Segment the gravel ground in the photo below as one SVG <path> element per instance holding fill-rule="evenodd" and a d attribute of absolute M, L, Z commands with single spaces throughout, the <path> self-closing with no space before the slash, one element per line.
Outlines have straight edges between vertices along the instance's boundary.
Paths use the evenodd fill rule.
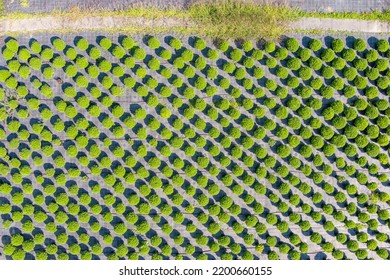
<path fill-rule="evenodd" d="M 303 18 L 299 20 L 292 23 L 290 27 L 299 30 L 319 30 L 337 32 L 345 32 L 352 33 L 356 32 L 369 33 L 390 33 L 390 22 L 385 21 L 373 20 L 344 19 L 318 18 L 311 17 L 309 18 Z"/>
<path fill-rule="evenodd" d="M 320 223 L 316 223 L 307 215 L 303 215 L 304 220 L 308 220 L 312 225 L 312 229 L 308 232 L 302 232 L 297 225 L 291 224 L 289 232 L 299 234 L 303 241 L 309 243 L 309 253 L 301 257 L 304 259 L 319 259 L 332 258 L 331 254 L 325 254 L 319 246 L 310 241 L 310 233 L 314 231 L 318 232 L 328 241 L 336 244 L 337 249 L 343 250 L 348 258 L 357 258 L 354 254 L 348 251 L 344 245 L 340 244 L 335 241 L 335 233 L 339 232 L 346 233 L 351 239 L 355 239 L 356 232 L 351 233 L 342 224 L 338 222 L 330 215 L 326 215 L 326 219 L 334 222 L 337 231 L 331 232 L 326 232 Z M 281 220 L 289 221 L 287 217 L 280 214 L 278 208 L 265 197 L 257 194 L 250 188 L 245 188 L 247 192 L 255 197 L 269 212 L 278 214 Z M 136 97 L 133 100 L 134 94 L 129 93 L 114 100 L 125 106 L 130 110 L 136 105 L 131 103 L 141 103 L 142 101 Z M 182 253 L 183 248 L 172 243 L 172 239 L 168 238 L 162 234 L 159 225 L 151 221 L 151 216 L 144 216 L 152 226 L 152 232 L 156 232 L 164 237 L 170 246 L 177 252 Z M 96 36 L 106 36 L 116 43 L 119 35 L 111 35 L 91 32 L 76 34 L 86 38 L 91 43 L 96 45 Z M 235 202 L 243 208 L 243 211 L 252 213 L 253 210 L 245 205 L 243 200 L 236 197 L 229 188 L 223 187 L 218 180 L 216 184 L 220 185 L 224 194 L 234 198 Z M 173 222 L 172 217 L 163 217 L 173 226 L 175 231 L 179 232 L 188 240 L 195 244 L 193 234 L 190 234 L 185 230 L 183 225 L 178 225 Z M 334 204 L 334 199 L 326 195 L 319 185 L 313 184 L 311 180 L 298 173 L 297 175 L 303 181 L 311 184 L 314 190 L 324 194 L 324 202 Z M 193 220 L 199 231 L 209 236 L 209 235 L 204 225 L 198 223 L 194 215 L 187 215 L 183 206 L 178 206 L 175 208 L 185 214 L 186 221 Z M 242 234 L 236 234 L 230 229 L 231 223 L 231 222 L 223 226 L 224 232 L 230 236 L 238 243 L 243 243 Z M 283 242 L 288 242 L 287 235 L 280 233 L 274 226 L 268 226 L 268 234 L 275 236 Z M 42 43 L 51 46 L 50 40 L 53 35 L 45 33 L 34 35 L 35 39 Z M 15 223 L 10 230 L 0 230 L 0 235 L 5 237 L 17 232 L 22 225 L 19 223 Z M 280 164 L 285 164 L 285 159 L 282 159 L 276 155 L 274 150 L 268 145 L 266 141 L 255 141 L 267 147 L 268 153 L 274 156 Z M 98 240 L 102 244 L 102 236 L 103 232 L 95 233 L 90 230 L 88 224 L 82 227 L 92 238 Z M 158 117 L 152 108 L 145 106 L 149 114 L 156 116 L 159 120 L 165 126 L 174 130 L 169 122 Z M 256 62 L 257 66 L 263 67 L 266 72 L 266 77 L 274 77 L 277 82 L 281 82 L 272 72 L 267 70 L 263 60 L 260 62 Z M 300 158 L 302 162 L 308 164 L 316 171 L 321 171 L 312 165 L 311 161 L 303 158 L 298 154 L 296 148 L 291 154 Z M 181 188 L 176 188 L 179 193 L 191 204 L 196 204 L 194 198 L 190 197 Z M 334 185 L 336 189 L 340 190 L 341 186 L 336 181 L 334 176 L 327 176 L 324 180 Z M 315 211 L 321 211 L 320 207 L 312 203 L 309 197 L 301 195 L 303 202 L 310 204 Z M 374 46 L 377 39 L 382 38 L 389 38 L 384 35 L 375 38 L 363 34 L 361 37 L 368 39 L 370 45 Z M 102 224 L 106 231 L 112 232 L 112 224 L 103 222 L 100 216 L 93 217 Z M 191 38 L 183 38 L 182 42 L 185 48 L 191 49 L 200 56 L 200 52 L 191 48 L 190 44 Z M 73 45 L 74 35 L 68 34 L 66 35 L 58 35 L 70 45 Z M 185 159 L 196 167 L 196 163 L 191 158 L 185 157 L 183 151 L 175 151 L 176 155 Z M 219 259 L 215 254 L 197 246 L 197 251 L 203 251 L 208 255 L 210 259 Z M 287 127 L 285 123 L 279 119 L 273 117 L 271 113 L 267 113 L 280 127 Z M 264 243 L 264 236 L 257 236 L 253 228 L 248 228 L 246 232 L 255 234 L 257 240 Z M 46 233 L 41 224 L 34 224 L 45 233 L 46 237 L 55 240 L 54 234 Z M 131 147 L 126 141 L 116 140 L 126 150 L 131 151 Z M 103 203 L 101 195 L 91 193 L 90 196 L 101 204 Z M 332 37 L 328 36 L 326 37 L 318 37 L 326 46 L 331 41 Z M 244 247 L 257 255 L 255 256 L 260 259 L 266 258 L 265 254 L 256 254 L 253 248 L 249 247 Z M 31 38 L 27 36 L 23 36 L 18 40 L 22 44 L 27 44 Z M 348 47 L 353 41 L 353 37 L 338 36 L 345 40 Z M 296 38 L 305 45 L 309 38 L 300 35 Z M 79 187 L 85 190 L 88 190 L 87 182 L 79 181 Z M 268 91 L 266 93 L 267 97 L 276 98 L 278 103 L 284 102 Z M 262 183 L 266 184 L 269 190 L 274 191 L 275 186 L 271 186 L 265 179 Z M 56 109 L 52 102 L 47 102 L 47 106 L 56 113 Z M 159 190 L 157 192 L 164 200 L 169 201 L 168 197 Z M 353 177 L 349 177 L 350 182 L 359 186 L 359 192 L 361 187 Z M 352 159 L 345 158 L 348 165 L 356 165 Z M 216 62 L 217 66 L 223 60 L 228 60 L 225 55 L 221 54 L 221 60 Z M 218 123 L 210 120 L 210 124 L 223 130 Z M 239 88 L 240 86 L 234 79 L 230 79 L 233 86 Z M 210 163 L 218 165 L 219 163 L 214 158 L 210 157 Z M 364 171 L 370 179 L 370 181 L 376 181 L 375 177 Z M 106 248 L 108 253 L 114 250 L 115 246 L 107 246 Z M 356 197 L 347 197 L 348 202 L 356 202 Z M 110 131 L 100 127 L 101 131 L 107 135 L 110 135 Z M 148 148 L 157 155 L 159 154 L 153 147 L 148 144 Z M 186 177 L 187 181 L 192 185 L 196 185 L 193 179 Z M 380 226 L 381 232 L 388 232 L 387 226 Z M 56 93 L 55 81 L 53 80 L 49 82 Z M 265 139 L 275 138 L 273 134 L 270 131 Z M 138 42 L 142 42 L 144 38 L 137 36 L 133 36 Z M 387 192 L 385 185 L 380 185 L 379 190 Z M 208 137 L 208 139 L 212 144 L 219 145 L 215 140 Z M 332 165 L 334 172 L 338 170 L 333 162 L 326 162 Z M 260 215 L 258 219 L 265 224 L 264 215 Z M 161 35 L 159 38 L 161 42 L 165 42 L 166 36 Z M 153 56 L 154 52 L 146 47 L 149 56 Z M 173 69 L 174 73 L 182 78 L 183 76 L 180 72 Z M 65 82 L 73 83 L 72 80 L 61 76 Z M 122 201 L 126 201 L 126 197 L 122 195 L 117 195 Z M 369 252 L 369 257 L 378 258 L 373 252 Z M 233 159 L 234 162 L 245 168 L 241 162 Z M 241 108 L 241 113 L 246 116 L 248 112 Z M 138 159 L 144 166 L 146 162 L 143 158 Z M 370 163 L 378 163 L 375 159 L 369 158 Z M 233 218 L 242 221 L 244 215 Z M 221 71 L 220 74 L 227 78 L 231 77 Z M 81 114 L 87 115 L 86 111 L 79 108 Z M 63 154 L 65 154 L 63 147 L 59 147 L 59 151 Z M 351 220 L 357 221 L 356 216 L 350 215 Z M 294 212 L 299 212 L 299 208 L 291 207 Z M 241 183 L 241 179 L 234 176 L 235 181 Z M 291 192 L 299 194 L 298 190 L 292 188 Z M 218 201 L 218 197 L 210 198 L 211 201 Z M 287 197 L 281 197 L 282 201 L 288 202 Z M 381 172 L 388 171 L 379 165 Z M 170 103 L 166 101 L 166 105 L 173 110 Z M 130 137 L 135 137 L 134 132 L 129 132 Z M 165 159 L 161 158 L 171 167 L 171 163 Z M 164 43 L 162 43 L 162 46 L 169 49 L 170 47 Z M 138 188 L 135 186 L 131 188 L 138 193 Z M 156 75 L 160 83 L 165 81 Z M 339 150 L 337 156 L 345 157 L 343 155 Z M 80 168 L 83 172 L 87 173 L 87 168 Z M 247 92 L 243 91 L 243 95 L 250 97 Z M 253 156 L 252 152 L 248 149 L 247 154 Z M 68 245 L 64 245 L 62 250 L 67 250 Z M 63 138 L 65 134 L 61 133 L 57 136 Z M 62 71 L 57 71 L 56 74 L 63 75 Z M 114 235 L 118 240 L 124 237 Z M 190 123 L 187 119 L 183 118 L 183 122 Z M 103 55 L 109 57 L 110 53 L 103 53 Z M 0 64 L 5 64 L 4 60 L 0 59 Z M 69 234 L 75 238 L 77 238 L 77 234 Z M 75 163 L 74 159 L 66 159 L 71 162 Z M 40 73 L 37 78 L 44 79 Z M 10 200 L 9 195 L 2 198 Z M 100 183 L 102 183 L 101 179 L 94 178 Z M 364 155 L 363 151 L 359 151 L 359 155 Z M 381 248 L 389 244 L 380 244 Z M 203 112 L 198 112 L 206 119 Z M 270 170 L 271 173 L 276 174 L 275 170 Z M 248 170 L 249 174 L 254 175 L 252 171 Z M 118 218 L 124 218 L 119 215 L 114 215 Z M 38 117 L 38 115 L 32 115 L 31 118 Z M 25 83 L 31 88 L 30 82 Z M 287 255 L 280 255 L 283 259 Z M 194 258 L 191 256 L 184 256 L 187 258 Z M 291 116 L 296 114 L 290 111 Z M 157 134 L 151 133 L 154 138 Z M 226 113 L 220 112 L 224 117 Z M 323 118 L 314 113 L 316 117 Z M 208 61 L 211 65 L 215 62 Z M 53 128 L 48 123 L 49 129 Z M 104 253 L 100 258 L 105 258 Z M 242 134 L 246 133 L 242 128 Z M 377 218 L 373 214 L 371 218 Z M 2 248 L 0 243 L 0 254 Z M 31 255 L 28 257 L 32 258 L 35 256 Z M 317 92 L 316 97 L 320 98 Z M 212 46 L 210 41 L 208 46 Z M 176 89 L 173 94 L 177 94 Z M 106 114 L 111 114 L 107 110 Z M 196 130 L 200 134 L 203 132 Z M 42 186 L 37 186 L 38 190 Z M 28 199 L 34 200 L 30 196 Z M 340 206 L 336 206 L 338 211 Z M 342 206 L 340 210 L 345 210 Z M 133 231 L 133 226 L 129 228 Z M 152 233 L 148 233 L 148 238 Z M 361 231 L 366 232 L 365 228 Z M 202 75 L 198 71 L 197 74 Z M 0 240 L 3 244 L 4 240 Z"/>
<path fill-rule="evenodd" d="M 289 0 L 291 4 L 300 8 L 303 10 L 308 11 L 333 12 L 333 11 L 342 12 L 362 12 L 374 10 L 379 10 L 386 9 L 390 7 L 390 0 Z"/>
<path fill-rule="evenodd" d="M 45 16 L 44 17 L 15 19 L 0 19 L 0 35 L 8 35 L 13 32 L 19 33 L 38 32 L 64 30 L 102 30 L 113 29 L 120 30 L 132 27 L 137 28 L 141 27 L 146 29 L 153 30 L 160 28 L 171 29 L 179 27 L 190 27 L 195 24 L 189 20 L 183 20 L 172 18 L 167 18 L 147 19 L 140 17 L 135 18 L 123 16 L 108 16 L 104 17 L 98 16 L 87 16 L 80 19 L 74 19 L 65 17 Z M 306 18 L 306 17 L 294 22 L 290 24 L 290 30 L 318 30 L 334 32 L 363 33 L 390 33 L 390 22 L 374 20 L 335 19 L 321 18 Z"/>

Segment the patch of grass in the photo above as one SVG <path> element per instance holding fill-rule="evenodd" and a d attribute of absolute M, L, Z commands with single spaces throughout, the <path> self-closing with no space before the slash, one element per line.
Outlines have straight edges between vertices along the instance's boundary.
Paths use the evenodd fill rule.
<path fill-rule="evenodd" d="M 29 7 L 30 3 L 29 4 L 29 0 L 20 0 L 20 3 L 21 7 L 25 8 Z"/>
<path fill-rule="evenodd" d="M 188 17 L 188 14 L 186 10 L 174 9 L 175 8 L 165 9 L 161 9 L 154 7 L 142 8 L 144 7 L 140 7 L 138 8 L 134 8 L 121 11 L 114 12 L 112 11 L 105 11 L 104 14 L 111 15 L 122 15 L 132 17 L 156 18 L 171 17 L 182 17 L 180 18 Z"/>
<path fill-rule="evenodd" d="M 202 27 L 201 31 L 205 33 L 204 35 L 215 37 L 215 36 L 229 38 L 276 38 L 283 34 L 288 29 L 288 22 L 298 18 L 298 11 L 284 5 L 270 4 L 253 1 L 244 1 L 222 0 L 221 1 L 205 2 L 196 3 L 189 8 L 189 13 L 194 20 Z"/>
<path fill-rule="evenodd" d="M 4 5 L 3 0 L 0 0 L 0 15 L 1 17 L 4 13 Z"/>
<path fill-rule="evenodd" d="M 299 14 L 302 17 L 308 17 L 325 18 L 346 19 L 350 19 L 371 20 L 375 20 L 390 21 L 390 10 L 384 10 L 382 11 L 374 11 L 358 13 L 354 12 L 332 12 L 328 13 L 322 12 L 306 12 L 300 11 Z"/>

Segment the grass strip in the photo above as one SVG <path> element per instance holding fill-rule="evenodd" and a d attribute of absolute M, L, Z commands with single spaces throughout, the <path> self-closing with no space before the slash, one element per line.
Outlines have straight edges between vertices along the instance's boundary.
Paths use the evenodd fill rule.
<path fill-rule="evenodd" d="M 52 16 L 65 17 L 74 20 L 83 18 L 85 15 L 92 16 L 124 16 L 132 18 L 157 19 L 167 19 L 187 23 L 180 29 L 182 34 L 195 34 L 215 38 L 231 38 L 235 39 L 266 38 L 272 39 L 277 38 L 287 31 L 289 21 L 294 20 L 298 18 L 298 11 L 284 5 L 272 5 L 262 1 L 250 0 L 241 0 L 237 1 L 229 0 L 218 0 L 216 1 L 199 1 L 192 5 L 187 10 L 173 9 L 164 9 L 140 7 L 119 11 L 97 10 L 86 11 L 76 8 L 66 11 L 55 11 L 49 14 L 38 14 L 14 13 L 1 17 L 1 19 L 13 19 L 36 18 L 47 16 Z M 156 30 L 160 30 L 162 26 L 156 26 Z M 134 27 L 138 30 L 143 30 L 143 28 Z M 144 33 L 150 30 L 145 28 Z"/>
<path fill-rule="evenodd" d="M 309 17 L 324 18 L 345 19 L 350 19 L 369 20 L 373 20 L 390 21 L 390 10 L 384 10 L 382 11 L 374 11 L 358 13 L 356 12 L 332 12 L 328 13 L 324 12 L 309 12 L 299 11 L 299 16 L 302 17 Z"/>

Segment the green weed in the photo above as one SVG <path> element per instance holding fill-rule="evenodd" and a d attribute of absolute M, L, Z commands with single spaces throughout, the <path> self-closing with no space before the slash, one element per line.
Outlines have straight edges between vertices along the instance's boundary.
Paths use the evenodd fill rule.
<path fill-rule="evenodd" d="M 200 31 L 211 37 L 240 38 L 275 38 L 280 36 L 287 30 L 289 21 L 297 19 L 298 11 L 290 8 L 284 5 L 274 5 L 258 3 L 254 1 L 243 1 L 221 0 L 223 1 L 202 2 L 192 5 L 189 9 L 189 15 L 193 18 L 200 28 Z"/>

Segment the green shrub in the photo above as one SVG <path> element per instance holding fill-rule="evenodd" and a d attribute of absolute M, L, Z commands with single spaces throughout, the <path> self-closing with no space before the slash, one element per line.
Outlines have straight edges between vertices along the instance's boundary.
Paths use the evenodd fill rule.
<path fill-rule="evenodd" d="M 310 79 L 312 76 L 312 72 L 311 68 L 307 67 L 302 67 L 299 71 L 299 75 L 301 79 L 305 81 Z"/>
<path fill-rule="evenodd" d="M 5 44 L 6 47 L 10 50 L 15 53 L 17 52 L 19 48 L 19 44 L 17 40 L 12 38 L 10 38 Z M 35 40 L 34 42 L 36 42 Z"/>
<path fill-rule="evenodd" d="M 156 49 L 160 47 L 160 43 L 158 39 L 159 38 L 154 37 L 150 37 L 147 41 L 148 46 L 153 49 Z"/>
<path fill-rule="evenodd" d="M 344 87 L 344 80 L 342 78 L 338 77 L 334 79 L 333 79 L 331 83 L 331 86 L 335 89 L 341 91 Z"/>
<path fill-rule="evenodd" d="M 9 60 L 13 58 L 15 56 L 16 52 L 15 52 L 10 49 L 6 47 L 4 47 L 2 51 L 2 54 L 5 60 Z M 19 58 L 21 53 L 24 53 L 19 51 Z M 23 50 L 25 49 L 20 49 Z"/>
<path fill-rule="evenodd" d="M 60 56 L 56 56 L 52 61 L 53 67 L 59 69 L 64 67 L 66 63 L 64 59 Z"/>
<path fill-rule="evenodd" d="M 273 58 L 268 58 L 266 61 L 266 65 L 271 69 L 275 68 L 277 65 L 277 60 Z"/>
<path fill-rule="evenodd" d="M 310 86 L 315 90 L 317 90 L 321 88 L 323 84 L 322 79 L 320 78 L 313 78 L 310 82 Z"/>
<path fill-rule="evenodd" d="M 333 51 L 337 53 L 341 52 L 344 48 L 344 43 L 342 39 L 336 38 L 337 39 L 333 39 L 332 43 L 332 47 Z"/>
<path fill-rule="evenodd" d="M 92 47 L 88 52 L 88 53 L 91 58 L 96 60 L 97 59 L 101 56 L 101 54 L 100 49 L 96 47 Z"/>
<path fill-rule="evenodd" d="M 248 69 L 252 68 L 253 66 L 254 68 L 255 63 L 254 59 L 250 58 L 245 58 L 243 62 L 243 65 Z"/>
<path fill-rule="evenodd" d="M 145 50 L 137 46 L 133 48 L 132 53 L 134 57 L 135 58 L 140 61 L 142 61 L 146 58 L 146 54 Z"/>
<path fill-rule="evenodd" d="M 389 49 L 389 42 L 385 39 L 379 39 L 377 43 L 376 44 L 376 48 L 379 52 L 384 53 Z"/>
<path fill-rule="evenodd" d="M 278 48 L 275 52 L 274 57 L 275 55 L 275 58 L 279 60 L 283 60 L 287 58 L 288 56 L 288 50 L 285 48 Z"/>
<path fill-rule="evenodd" d="M 343 74 L 345 78 L 349 81 L 353 81 L 357 75 L 358 73 L 356 69 L 351 67 L 348 67 L 344 69 Z"/>
<path fill-rule="evenodd" d="M 251 51 L 252 49 L 253 51 L 253 45 L 251 41 L 245 41 L 241 46 L 243 50 L 247 53 Z"/>
<path fill-rule="evenodd" d="M 275 81 L 271 80 L 267 80 L 266 83 L 266 88 L 270 91 L 275 91 L 277 87 L 277 83 Z"/>
<path fill-rule="evenodd" d="M 317 70 L 321 69 L 322 65 L 323 65 L 321 59 L 320 59 L 316 57 L 312 57 L 308 60 L 309 64 L 309 67 L 316 71 L 319 71 Z"/>
<path fill-rule="evenodd" d="M 345 49 L 342 53 L 341 55 L 343 59 L 344 59 L 349 62 L 353 61 L 356 57 L 356 52 L 352 49 Z"/>
<path fill-rule="evenodd" d="M 110 62 L 107 60 L 103 58 L 101 59 L 97 62 L 97 65 L 101 71 L 105 72 L 109 72 L 111 70 L 112 66 L 111 62 Z"/>
<path fill-rule="evenodd" d="M 346 64 L 345 60 L 341 58 L 337 57 L 332 61 L 332 68 L 333 66 L 336 70 L 340 70 L 344 69 L 344 68 Z"/>
<path fill-rule="evenodd" d="M 203 70 L 207 65 L 206 59 L 203 57 L 198 57 L 195 61 L 195 67 L 199 70 Z"/>
<path fill-rule="evenodd" d="M 194 77 L 196 73 L 194 68 L 191 66 L 186 66 L 184 69 L 183 74 L 188 78 L 192 78 Z"/>
<path fill-rule="evenodd" d="M 311 39 L 311 41 L 309 43 L 309 47 L 311 50 L 316 52 L 317 51 L 321 49 L 322 48 L 322 44 L 320 40 L 316 39 Z"/>
<path fill-rule="evenodd" d="M 99 41 L 99 45 L 105 50 L 109 50 L 111 48 L 112 44 L 111 40 L 109 38 L 105 37 L 104 37 Z"/>
<path fill-rule="evenodd" d="M 310 107 L 306 106 L 304 106 L 300 107 L 297 111 L 298 115 L 303 119 L 306 120 L 310 118 L 312 114 L 312 111 Z"/>
<path fill-rule="evenodd" d="M 389 66 L 389 61 L 386 59 L 379 59 L 375 62 L 375 66 L 379 71 L 383 71 L 386 70 Z"/>
<path fill-rule="evenodd" d="M 325 79 L 329 79 L 333 77 L 335 72 L 334 68 L 333 68 L 329 66 L 323 66 L 321 70 L 321 74 Z"/>
<path fill-rule="evenodd" d="M 89 81 L 88 83 L 88 79 L 84 76 L 81 75 L 77 77 L 75 81 L 77 85 L 78 86 L 84 88 L 88 87 Z"/>
<path fill-rule="evenodd" d="M 304 62 L 306 62 L 311 56 L 311 52 L 310 50 L 305 48 L 301 48 L 300 50 L 299 48 L 298 54 L 299 58 Z"/>
<path fill-rule="evenodd" d="M 42 63 L 42 61 L 37 57 L 31 57 L 29 61 L 28 62 L 32 69 L 37 70 L 41 69 Z"/>
<path fill-rule="evenodd" d="M 379 58 L 379 55 L 377 51 L 372 49 L 368 51 L 365 55 L 366 58 L 369 63 L 371 63 L 375 61 Z"/>
<path fill-rule="evenodd" d="M 53 58 L 54 52 L 51 48 L 47 47 L 43 49 L 40 54 L 42 59 L 45 60 L 49 60 Z"/>
<path fill-rule="evenodd" d="M 289 156 L 291 152 L 289 147 L 285 145 L 281 145 L 277 147 L 277 151 L 278 155 L 282 158 L 285 158 Z"/>
<path fill-rule="evenodd" d="M 310 146 L 306 145 L 302 145 L 299 150 L 299 152 L 303 157 L 308 158 L 312 155 L 312 150 Z"/>
<path fill-rule="evenodd" d="M 133 48 L 135 45 L 136 47 L 136 42 L 130 37 L 127 36 L 122 39 L 121 44 L 125 49 L 129 50 Z M 110 48 L 109 46 L 108 48 Z"/>
<path fill-rule="evenodd" d="M 87 58 L 80 56 L 79 55 L 76 59 L 76 64 L 79 68 L 84 69 L 88 67 L 89 63 L 87 59 Z"/>
<path fill-rule="evenodd" d="M 321 59 L 325 62 L 331 62 L 335 57 L 335 52 L 331 49 L 324 49 L 321 54 Z"/>
<path fill-rule="evenodd" d="M 267 41 L 264 45 L 264 49 L 267 53 L 271 53 L 275 51 L 276 47 L 276 44 L 275 43 L 271 41 Z"/>
<path fill-rule="evenodd" d="M 182 44 L 180 40 L 176 38 L 172 38 L 169 43 L 170 46 L 176 50 L 180 50 L 182 48 Z"/>
<path fill-rule="evenodd" d="M 368 61 L 365 59 L 364 59 L 358 58 L 360 59 L 355 59 L 353 62 L 355 68 L 359 71 L 364 71 L 368 66 Z"/>
<path fill-rule="evenodd" d="M 389 253 L 387 249 L 381 248 L 383 249 L 380 249 L 376 250 L 377 255 L 383 259 L 388 259 L 389 255 Z"/>
<path fill-rule="evenodd" d="M 297 39 L 293 38 L 290 38 L 285 41 L 285 45 L 288 50 L 294 53 L 295 52 L 299 49 L 299 43 Z"/>
<path fill-rule="evenodd" d="M 70 47 L 69 46 L 65 52 L 66 57 L 73 61 L 74 60 L 76 59 L 78 53 L 77 52 L 74 48 Z"/>
<path fill-rule="evenodd" d="M 84 38 L 79 38 L 76 43 L 77 48 L 79 48 L 79 49 L 84 51 L 88 49 L 87 48 L 89 47 L 89 45 L 88 41 Z"/>
<path fill-rule="evenodd" d="M 359 89 L 363 89 L 366 88 L 368 83 L 367 78 L 359 76 L 357 76 L 353 81 L 354 85 Z"/>
<path fill-rule="evenodd" d="M 296 58 L 290 58 L 287 62 L 287 67 L 292 70 L 297 70 L 301 67 L 301 63 L 300 59 Z"/>
<path fill-rule="evenodd" d="M 376 83 L 379 88 L 383 90 L 387 89 L 388 88 L 390 84 L 390 80 L 389 78 L 385 76 L 382 76 L 377 79 L 377 83 Z M 365 82 L 367 83 L 366 79 Z"/>
<path fill-rule="evenodd" d="M 114 66 L 112 69 L 112 74 L 116 77 L 121 77 L 125 74 L 125 70 L 120 66 Z"/>
<path fill-rule="evenodd" d="M 355 40 L 354 45 L 354 49 L 359 52 L 363 52 L 366 48 L 366 43 L 363 39 L 359 38 Z"/>
<path fill-rule="evenodd" d="M 236 67 L 233 63 L 227 62 L 223 65 L 222 69 L 223 67 L 223 71 L 227 72 L 227 73 L 231 74 L 235 71 Z"/>
<path fill-rule="evenodd" d="M 296 77 L 290 77 L 287 81 L 287 85 L 291 88 L 293 89 L 297 88 L 300 84 L 300 82 L 298 78 Z"/>
<path fill-rule="evenodd" d="M 19 61 L 15 59 L 8 61 L 7 64 L 9 71 L 15 73 L 13 72 L 18 72 L 19 69 L 21 65 Z"/>
<path fill-rule="evenodd" d="M 205 49 L 207 45 L 205 41 L 203 39 L 199 38 L 197 38 L 194 43 L 194 47 L 199 50 L 201 50 Z"/>
<path fill-rule="evenodd" d="M 207 84 L 207 83 L 206 79 L 202 77 L 198 77 L 198 79 L 197 77 L 194 83 L 194 86 L 199 90 L 204 90 L 206 88 Z"/>
<path fill-rule="evenodd" d="M 278 77 L 282 79 L 286 79 L 289 75 L 289 73 L 287 69 L 281 66 L 279 66 L 277 67 L 275 72 Z M 276 82 L 275 85 L 276 86 L 277 86 Z"/>

